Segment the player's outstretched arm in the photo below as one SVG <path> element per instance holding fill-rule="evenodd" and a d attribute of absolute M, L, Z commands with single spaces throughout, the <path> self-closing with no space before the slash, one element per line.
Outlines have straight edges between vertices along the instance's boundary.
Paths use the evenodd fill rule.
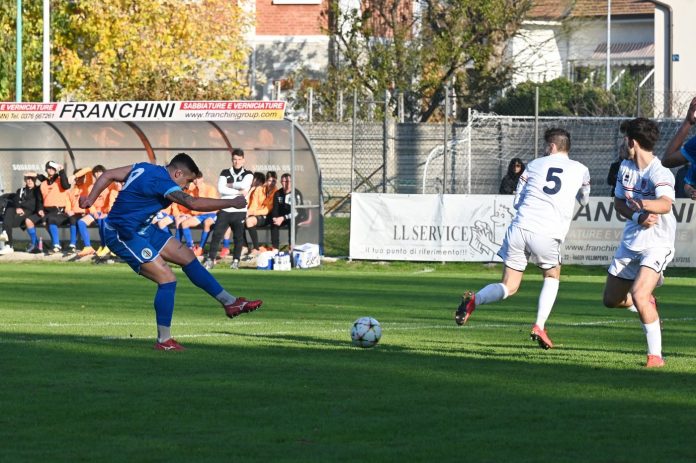
<path fill-rule="evenodd" d="M 109 186 L 113 181 L 124 182 L 132 170 L 132 166 L 129 165 L 113 169 L 106 170 L 95 182 L 88 196 L 79 198 L 79 204 L 81 208 L 85 209 L 91 206 L 96 200 L 101 192 Z"/>
<path fill-rule="evenodd" d="M 242 195 L 231 199 L 221 199 L 201 197 L 194 197 L 181 190 L 177 190 L 167 195 L 167 198 L 173 202 L 180 204 L 191 210 L 210 212 L 231 207 L 238 208 L 242 208 L 246 206 L 246 200 Z"/>
<path fill-rule="evenodd" d="M 696 124 L 696 97 L 692 99 L 692 100 L 684 120 L 666 148 L 665 153 L 662 159 L 662 166 L 670 168 L 679 166 L 685 164 L 689 161 L 680 150 L 687 137 L 692 126 Z"/>

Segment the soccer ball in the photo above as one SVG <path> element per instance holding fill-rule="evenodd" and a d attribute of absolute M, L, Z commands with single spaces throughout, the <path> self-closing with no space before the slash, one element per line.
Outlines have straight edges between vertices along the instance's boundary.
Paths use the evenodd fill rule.
<path fill-rule="evenodd" d="M 354 322 L 351 329 L 351 334 L 352 344 L 364 348 L 370 348 L 375 346 L 380 340 L 382 332 L 381 326 L 376 319 L 369 317 L 361 317 Z"/>

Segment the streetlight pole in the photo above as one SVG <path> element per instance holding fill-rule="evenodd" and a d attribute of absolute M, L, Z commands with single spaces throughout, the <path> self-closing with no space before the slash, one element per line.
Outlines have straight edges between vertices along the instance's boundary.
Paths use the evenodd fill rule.
<path fill-rule="evenodd" d="M 16 102 L 22 102 L 22 67 L 23 69 L 22 59 L 22 0 L 17 0 L 16 6 L 17 10 L 16 31 Z"/>
<path fill-rule="evenodd" d="M 50 74 L 50 0 L 43 0 L 43 102 L 51 102 Z"/>

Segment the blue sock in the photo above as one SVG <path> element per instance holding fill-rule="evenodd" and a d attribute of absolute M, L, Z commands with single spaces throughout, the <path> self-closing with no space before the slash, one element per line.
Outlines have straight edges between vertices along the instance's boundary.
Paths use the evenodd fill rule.
<path fill-rule="evenodd" d="M 177 227 L 175 230 L 175 238 L 177 242 L 181 242 L 181 229 Z"/>
<path fill-rule="evenodd" d="M 201 235 L 200 248 L 204 248 L 207 242 L 208 236 L 209 236 L 209 232 L 207 232 L 204 230 Z"/>
<path fill-rule="evenodd" d="M 184 228 L 183 227 L 182 232 L 186 241 L 186 243 L 187 247 L 192 248 L 194 244 L 191 232 L 189 228 Z"/>
<path fill-rule="evenodd" d="M 230 244 L 230 240 L 228 239 L 223 239 L 223 247 L 225 248 L 229 248 Z"/>
<path fill-rule="evenodd" d="M 38 240 L 35 228 L 27 228 L 27 232 L 30 238 L 31 244 L 31 245 L 35 246 L 36 245 Z"/>
<path fill-rule="evenodd" d="M 88 229 L 87 225 L 84 221 L 80 220 L 81 221 L 78 221 L 77 225 L 79 229 L 80 235 L 85 247 L 90 247 L 91 243 Z"/>
<path fill-rule="evenodd" d="M 70 245 L 75 246 L 77 242 L 77 227 L 75 224 L 71 224 L 69 230 L 70 228 Z"/>
<path fill-rule="evenodd" d="M 157 292 L 154 299 L 154 308 L 155 306 L 157 324 L 164 326 L 171 326 L 171 323 L 174 307 L 175 294 L 177 281 L 158 285 Z"/>
<path fill-rule="evenodd" d="M 192 283 L 205 291 L 214 298 L 224 290 L 218 282 L 212 275 L 212 274 L 205 269 L 197 259 L 194 259 L 188 264 L 182 267 L 182 269 Z"/>
<path fill-rule="evenodd" d="M 60 246 L 58 227 L 56 224 L 49 224 L 49 231 L 51 238 L 53 246 Z"/>

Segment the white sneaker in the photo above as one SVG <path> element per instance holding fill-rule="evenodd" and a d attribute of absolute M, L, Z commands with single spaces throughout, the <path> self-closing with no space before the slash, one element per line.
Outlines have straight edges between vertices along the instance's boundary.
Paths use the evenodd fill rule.
<path fill-rule="evenodd" d="M 0 255 L 6 255 L 11 254 L 15 251 L 14 250 L 11 246 L 7 245 L 6 245 L 0 249 Z"/>

